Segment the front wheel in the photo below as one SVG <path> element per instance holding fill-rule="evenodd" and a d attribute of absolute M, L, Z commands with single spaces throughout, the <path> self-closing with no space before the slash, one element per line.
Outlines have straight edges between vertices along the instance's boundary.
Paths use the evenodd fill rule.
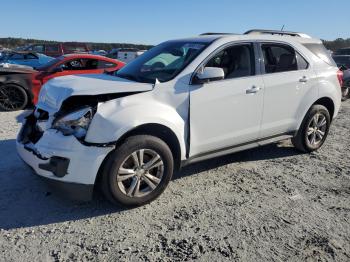
<path fill-rule="evenodd" d="M 119 203 L 125 206 L 137 206 L 149 203 L 154 200 L 164 191 L 172 177 L 174 163 L 171 151 L 166 143 L 159 138 L 147 135 L 138 135 L 127 138 L 123 144 L 119 146 L 109 155 L 102 174 L 102 190 L 105 196 L 113 203 Z"/>
<path fill-rule="evenodd" d="M 326 140 L 331 122 L 330 114 L 326 107 L 319 105 L 313 105 L 306 115 L 298 131 L 296 136 L 292 138 L 292 142 L 295 147 L 299 150 L 305 152 L 311 152 L 316 150 L 320 148 Z"/>

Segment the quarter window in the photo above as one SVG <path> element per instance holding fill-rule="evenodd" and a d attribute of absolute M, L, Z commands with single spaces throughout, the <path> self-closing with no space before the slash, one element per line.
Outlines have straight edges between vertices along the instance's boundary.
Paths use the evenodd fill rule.
<path fill-rule="evenodd" d="M 254 51 L 252 45 L 247 44 L 245 45 L 239 45 L 231 46 L 221 51 L 214 56 L 209 61 L 206 65 L 206 67 L 215 67 L 222 68 L 225 74 L 225 79 L 230 79 L 234 78 L 250 76 L 255 74 L 255 68 Z"/>
<path fill-rule="evenodd" d="M 280 44 L 262 44 L 261 46 L 263 54 L 264 59 L 265 71 L 266 74 L 273 73 L 284 72 L 297 70 L 298 68 L 295 50 L 289 46 Z"/>
<path fill-rule="evenodd" d="M 307 61 L 297 52 L 296 55 L 298 65 L 298 69 L 301 70 L 305 70 L 307 69 L 309 65 Z"/>

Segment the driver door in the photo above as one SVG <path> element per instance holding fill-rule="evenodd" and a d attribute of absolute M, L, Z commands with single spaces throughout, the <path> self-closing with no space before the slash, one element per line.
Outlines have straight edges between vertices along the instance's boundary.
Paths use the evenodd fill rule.
<path fill-rule="evenodd" d="M 191 85 L 190 94 L 190 157 L 222 151 L 257 140 L 259 135 L 263 105 L 263 90 L 264 84 L 261 76 L 256 74 L 256 61 L 253 43 L 245 43 L 230 46 L 216 53 L 208 62 L 204 64 L 204 67 L 219 67 L 223 69 L 225 74 L 224 80 L 211 81 L 207 83 L 199 85 Z"/>

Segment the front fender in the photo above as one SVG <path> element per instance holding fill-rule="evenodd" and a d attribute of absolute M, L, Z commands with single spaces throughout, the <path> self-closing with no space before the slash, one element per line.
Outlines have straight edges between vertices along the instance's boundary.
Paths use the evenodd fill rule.
<path fill-rule="evenodd" d="M 154 100 L 147 102 L 144 99 L 141 104 L 134 101 L 129 101 L 128 97 L 124 97 L 99 104 L 97 111 L 90 125 L 86 136 L 85 141 L 91 143 L 109 143 L 117 141 L 126 133 L 139 126 L 146 124 L 159 124 L 171 129 L 176 136 L 180 144 L 181 152 L 181 159 L 185 159 L 185 138 L 186 134 L 185 124 L 187 120 L 180 116 L 178 112 L 173 108 L 167 105 Z"/>

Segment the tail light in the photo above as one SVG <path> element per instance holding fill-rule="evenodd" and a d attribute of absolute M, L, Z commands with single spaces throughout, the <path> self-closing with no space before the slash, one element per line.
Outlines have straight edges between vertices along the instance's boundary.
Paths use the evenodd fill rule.
<path fill-rule="evenodd" d="M 338 80 L 341 87 L 343 86 L 343 71 L 339 70 L 338 69 L 337 76 Z"/>

